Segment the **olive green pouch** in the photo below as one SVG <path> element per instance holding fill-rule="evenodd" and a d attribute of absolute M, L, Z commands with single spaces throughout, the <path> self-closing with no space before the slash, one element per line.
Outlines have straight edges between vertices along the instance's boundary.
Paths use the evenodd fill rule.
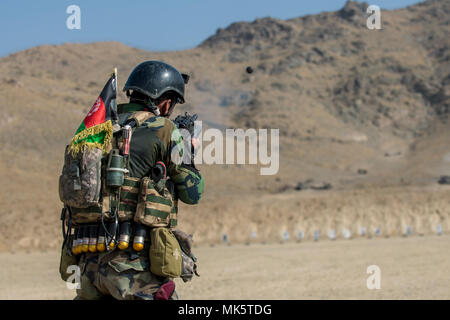
<path fill-rule="evenodd" d="M 181 249 L 178 241 L 172 232 L 169 228 L 160 227 L 151 229 L 150 234 L 151 243 L 149 255 L 150 261 L 150 271 L 159 276 L 174 278 L 180 277 L 182 272 L 182 262 Z"/>
<path fill-rule="evenodd" d="M 61 278 L 63 281 L 67 281 L 67 279 L 74 273 L 68 273 L 68 267 L 72 265 L 78 265 L 79 260 L 79 256 L 74 255 L 68 252 L 66 246 L 63 246 L 61 253 L 60 263 L 59 270 Z M 66 240 L 71 242 L 68 243 L 72 243 L 72 236 L 71 236 Z"/>

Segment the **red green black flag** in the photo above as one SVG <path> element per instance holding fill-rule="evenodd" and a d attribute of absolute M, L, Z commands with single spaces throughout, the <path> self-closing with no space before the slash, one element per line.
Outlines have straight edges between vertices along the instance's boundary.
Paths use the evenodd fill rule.
<path fill-rule="evenodd" d="M 69 150 L 71 150 L 74 156 L 84 149 L 85 145 L 89 148 L 98 148 L 106 153 L 112 138 L 113 132 L 112 118 L 115 113 L 115 101 L 117 94 L 116 70 L 111 76 L 101 92 L 99 96 L 77 130 L 71 142 Z"/>

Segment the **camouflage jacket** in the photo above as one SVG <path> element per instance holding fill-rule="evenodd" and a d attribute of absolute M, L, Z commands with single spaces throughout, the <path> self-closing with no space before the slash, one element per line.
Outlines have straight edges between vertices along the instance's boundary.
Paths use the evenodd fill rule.
<path fill-rule="evenodd" d="M 204 188 L 204 180 L 200 172 L 191 166 L 182 164 L 177 164 L 170 158 L 175 148 L 181 158 L 183 154 L 183 139 L 176 126 L 170 119 L 157 116 L 153 116 L 134 130 L 132 137 L 130 147 L 129 168 L 129 176 L 139 178 L 149 176 L 151 168 L 159 161 L 163 161 L 167 168 L 167 174 L 175 184 L 175 191 L 178 199 L 187 204 L 197 204 L 201 198 Z M 119 122 L 122 125 L 134 112 L 146 110 L 144 106 L 132 103 L 118 105 Z"/>

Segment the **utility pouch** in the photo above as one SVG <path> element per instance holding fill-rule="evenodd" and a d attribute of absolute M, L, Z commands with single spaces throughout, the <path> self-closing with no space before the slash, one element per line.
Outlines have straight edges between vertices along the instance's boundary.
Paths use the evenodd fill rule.
<path fill-rule="evenodd" d="M 179 242 L 182 253 L 182 272 L 181 277 L 184 282 L 188 282 L 188 281 L 192 280 L 194 273 L 196 276 L 200 276 L 197 271 L 197 259 L 192 252 L 193 239 L 192 236 L 180 230 L 176 229 L 172 231 L 178 242 Z"/>
<path fill-rule="evenodd" d="M 65 204 L 72 207 L 85 208 L 98 204 L 100 198 L 101 182 L 101 160 L 103 155 L 101 150 L 97 148 L 90 149 L 87 147 L 81 152 L 79 152 L 77 156 L 73 157 L 72 153 L 67 145 L 65 152 L 64 163 L 62 173 L 59 179 L 59 192 L 60 200 Z"/>
<path fill-rule="evenodd" d="M 188 256 L 183 250 L 182 253 L 182 272 L 180 277 L 182 278 L 183 282 L 186 282 L 191 281 L 195 273 L 196 276 L 200 276 L 197 271 L 197 268 L 196 257 L 194 261 L 193 256 Z"/>
<path fill-rule="evenodd" d="M 163 189 L 159 192 L 157 191 L 153 182 L 149 177 L 144 177 L 141 181 L 136 213 L 134 217 L 134 221 L 150 227 L 168 227 L 170 220 L 170 216 L 173 205 L 173 200 L 171 195 L 167 188 L 163 185 Z"/>
<path fill-rule="evenodd" d="M 74 269 L 67 269 L 71 266 L 78 266 L 79 258 L 80 257 L 72 254 L 68 251 L 66 246 L 63 246 L 61 253 L 59 270 L 61 278 L 63 281 L 67 281 L 70 276 L 73 275 L 76 269 L 72 267 Z M 73 235 L 70 235 L 67 239 L 71 244 L 73 240 Z"/>
<path fill-rule="evenodd" d="M 124 182 L 120 189 L 120 196 L 119 209 L 118 214 L 120 222 L 125 221 L 129 221 L 133 220 L 136 210 L 139 197 L 141 180 L 140 178 L 124 177 Z"/>
<path fill-rule="evenodd" d="M 149 254 L 150 264 L 150 271 L 154 274 L 160 276 L 174 278 L 180 277 L 182 273 L 182 259 L 180 246 L 175 236 L 169 228 L 160 227 L 151 229 L 150 234 L 150 240 L 151 242 Z"/>

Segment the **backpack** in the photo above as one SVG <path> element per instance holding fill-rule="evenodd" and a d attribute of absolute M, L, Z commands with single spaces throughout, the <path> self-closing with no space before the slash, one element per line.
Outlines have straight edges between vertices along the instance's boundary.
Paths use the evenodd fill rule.
<path fill-rule="evenodd" d="M 122 149 L 121 139 L 117 138 L 116 133 L 123 132 L 123 127 L 115 123 L 114 128 L 114 135 L 106 149 L 109 151 L 105 154 L 101 149 L 86 146 L 79 152 L 75 156 L 66 145 L 64 159 L 64 163 L 59 180 L 59 196 L 65 207 L 69 207 L 72 214 L 72 218 L 75 223 L 87 223 L 98 222 L 102 213 L 108 213 L 111 204 L 108 196 L 110 189 L 105 185 L 109 176 L 107 170 L 122 172 L 122 180 L 114 183 L 134 186 L 140 179 L 126 177 L 127 169 L 127 164 L 123 162 L 114 165 L 121 167 L 116 167 L 111 170 L 108 165 L 115 161 L 110 159 L 120 159 L 119 151 Z M 140 125 L 145 121 L 154 116 L 152 112 L 139 111 L 132 114 L 126 122 L 132 129 Z"/>
<path fill-rule="evenodd" d="M 63 169 L 59 181 L 59 192 L 60 200 L 67 206 L 78 208 L 86 208 L 99 204 L 101 188 L 102 173 L 101 166 L 101 162 L 103 158 L 103 151 L 97 148 L 90 148 L 86 147 L 74 157 L 68 146 L 66 146 Z"/>

